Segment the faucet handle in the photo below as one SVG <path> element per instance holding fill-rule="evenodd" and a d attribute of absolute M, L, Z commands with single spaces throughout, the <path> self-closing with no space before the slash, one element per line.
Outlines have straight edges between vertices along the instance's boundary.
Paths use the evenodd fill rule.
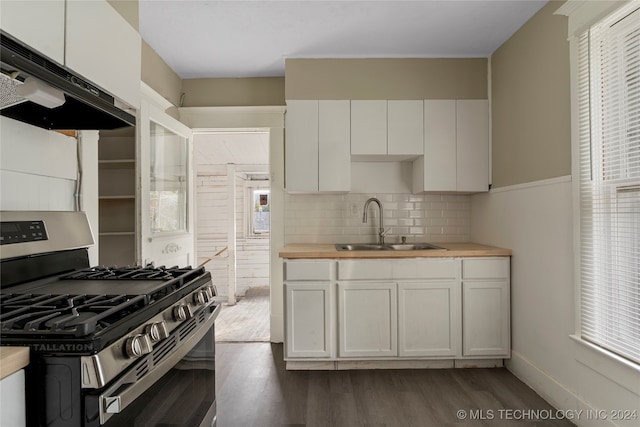
<path fill-rule="evenodd" d="M 401 236 L 401 240 L 402 244 L 406 244 L 406 236 Z"/>

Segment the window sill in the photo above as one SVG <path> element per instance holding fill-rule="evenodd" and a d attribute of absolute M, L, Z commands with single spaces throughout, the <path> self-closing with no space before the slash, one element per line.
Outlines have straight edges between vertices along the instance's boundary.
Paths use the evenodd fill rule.
<path fill-rule="evenodd" d="M 578 362 L 614 382 L 633 393 L 640 396 L 640 365 L 625 359 L 607 350 L 592 344 L 582 339 L 576 335 L 570 335 L 570 337 L 576 344 L 576 348 L 575 357 Z"/>
<path fill-rule="evenodd" d="M 266 235 L 258 236 L 254 235 L 254 236 L 247 237 L 245 238 L 245 242 L 249 243 L 254 242 L 259 243 L 263 243 L 265 240 L 268 241 L 270 237 L 269 234 L 264 234 Z"/>

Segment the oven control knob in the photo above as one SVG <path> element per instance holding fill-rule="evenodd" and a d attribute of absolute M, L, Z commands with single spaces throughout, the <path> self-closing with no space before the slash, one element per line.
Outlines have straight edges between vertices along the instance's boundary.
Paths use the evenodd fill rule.
<path fill-rule="evenodd" d="M 206 291 L 211 301 L 217 294 L 215 287 L 212 285 L 210 285 L 205 287 L 205 291 Z"/>
<path fill-rule="evenodd" d="M 173 308 L 173 314 L 174 320 L 178 321 L 182 321 L 190 319 L 190 318 L 194 316 L 189 305 L 183 304 L 184 305 L 180 305 Z"/>
<path fill-rule="evenodd" d="M 145 328 L 145 332 L 150 338 L 152 343 L 155 343 L 167 338 L 169 335 L 165 321 L 160 321 L 147 325 Z"/>
<path fill-rule="evenodd" d="M 193 298 L 194 304 L 198 305 L 202 305 L 207 303 L 211 300 L 206 290 L 200 290 L 198 291 L 197 291 L 193 294 Z"/>
<path fill-rule="evenodd" d="M 153 348 L 151 341 L 148 335 L 144 334 L 138 334 L 134 336 L 127 339 L 125 346 L 125 350 L 128 357 L 132 358 L 136 357 L 140 357 L 151 352 Z"/>

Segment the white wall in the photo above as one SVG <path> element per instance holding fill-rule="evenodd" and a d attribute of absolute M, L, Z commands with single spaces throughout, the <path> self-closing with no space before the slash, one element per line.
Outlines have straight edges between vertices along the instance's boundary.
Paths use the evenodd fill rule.
<path fill-rule="evenodd" d="M 206 168 L 201 164 L 197 164 L 198 171 L 196 192 L 197 220 L 196 234 L 197 254 L 200 263 L 206 257 L 215 257 L 204 266 L 212 275 L 213 282 L 217 285 L 218 295 L 227 296 L 228 273 L 227 266 L 227 252 L 222 253 L 218 258 L 213 256 L 228 245 L 227 234 L 228 203 L 227 198 L 227 182 L 229 178 L 226 173 L 226 166 L 222 175 L 213 168 Z M 243 296 L 248 288 L 260 286 L 269 286 L 269 238 L 246 238 L 245 213 L 247 206 L 244 180 L 236 177 L 236 292 L 237 296 Z"/>
<path fill-rule="evenodd" d="M 512 262 L 512 359 L 506 364 L 509 369 L 558 409 L 569 410 L 583 410 L 573 422 L 581 426 L 604 426 L 609 425 L 640 426 L 640 371 L 609 359 L 571 338 L 574 331 L 575 296 L 573 280 L 573 233 L 572 187 L 569 176 L 503 188 L 471 197 L 471 241 L 509 248 L 513 251 Z M 611 423 L 612 415 L 610 411 L 616 409 L 637 410 L 637 418 Z M 605 413 L 588 413 L 587 410 L 605 410 Z"/>
<path fill-rule="evenodd" d="M 75 209 L 76 182 L 78 174 L 78 147 L 83 166 L 83 183 L 81 193 L 81 208 L 85 211 L 97 242 L 98 219 L 97 176 L 97 131 L 81 131 L 81 143 L 75 138 L 29 125 L 6 117 L 0 117 L 0 210 L 37 210 L 70 211 Z M 96 265 L 98 260 L 97 245 L 89 250 L 90 262 Z"/>
<path fill-rule="evenodd" d="M 0 117 L 0 170 L 1 188 L 0 209 L 5 210 L 59 210 L 66 211 L 74 209 L 74 197 L 77 173 L 77 162 L 76 155 L 77 143 L 76 139 L 54 132 L 32 126 L 4 117 Z"/>

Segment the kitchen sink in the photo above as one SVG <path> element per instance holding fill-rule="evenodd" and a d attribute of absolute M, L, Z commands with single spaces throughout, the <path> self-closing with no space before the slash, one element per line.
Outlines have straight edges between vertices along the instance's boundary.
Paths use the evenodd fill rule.
<path fill-rule="evenodd" d="M 336 244 L 335 246 L 338 251 L 403 251 L 426 250 L 447 250 L 447 249 L 428 243 L 415 243 L 411 244 L 407 243 L 401 244 L 386 244 L 382 245 L 378 244 Z"/>

